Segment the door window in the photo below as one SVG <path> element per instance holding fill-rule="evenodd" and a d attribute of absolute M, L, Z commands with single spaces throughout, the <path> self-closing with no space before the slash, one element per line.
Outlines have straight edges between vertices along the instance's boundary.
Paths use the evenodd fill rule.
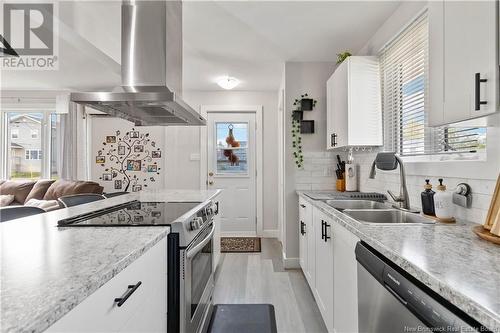
<path fill-rule="evenodd" d="M 248 123 L 244 122 L 239 123 L 231 122 L 215 122 L 216 136 L 216 173 L 221 174 L 248 175 L 248 162 L 247 158 L 248 154 Z"/>

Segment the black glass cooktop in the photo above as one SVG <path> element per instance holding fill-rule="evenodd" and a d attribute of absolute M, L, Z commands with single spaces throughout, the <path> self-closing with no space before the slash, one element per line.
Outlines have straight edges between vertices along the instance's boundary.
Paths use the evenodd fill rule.
<path fill-rule="evenodd" d="M 132 201 L 130 202 L 70 218 L 58 221 L 58 226 L 63 227 L 105 226 L 167 226 L 201 203 L 199 202 L 148 202 Z"/>

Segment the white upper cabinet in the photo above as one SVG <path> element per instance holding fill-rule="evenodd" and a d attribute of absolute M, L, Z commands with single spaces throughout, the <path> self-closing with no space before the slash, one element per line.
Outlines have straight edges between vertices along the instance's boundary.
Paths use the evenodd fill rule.
<path fill-rule="evenodd" d="M 382 146 L 383 140 L 380 75 L 379 58 L 362 56 L 351 56 L 339 65 L 327 82 L 327 149 L 366 146 Z"/>
<path fill-rule="evenodd" d="M 429 126 L 437 126 L 467 120 L 491 114 L 497 110 L 498 100 L 498 23 L 497 19 L 498 7 L 498 1 L 441 1 L 429 1 L 429 99 L 430 103 L 429 116 Z"/>

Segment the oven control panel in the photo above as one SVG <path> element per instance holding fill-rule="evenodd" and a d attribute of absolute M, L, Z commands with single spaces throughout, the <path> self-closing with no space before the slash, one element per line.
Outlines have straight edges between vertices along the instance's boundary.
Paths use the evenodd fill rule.
<path fill-rule="evenodd" d="M 201 217 L 196 217 L 192 219 L 190 223 L 190 229 L 192 230 L 196 230 L 201 228 L 204 223 L 203 218 Z"/>
<path fill-rule="evenodd" d="M 209 204 L 202 208 L 197 212 L 196 216 L 192 218 L 189 224 L 189 227 L 192 231 L 200 229 L 206 223 L 212 219 L 214 215 L 218 214 L 218 203 L 210 202 Z"/>

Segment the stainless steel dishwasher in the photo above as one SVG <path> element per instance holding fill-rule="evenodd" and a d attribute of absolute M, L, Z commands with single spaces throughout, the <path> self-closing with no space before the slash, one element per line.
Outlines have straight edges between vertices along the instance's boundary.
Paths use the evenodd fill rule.
<path fill-rule="evenodd" d="M 358 275 L 358 320 L 359 332 L 381 333 L 420 332 L 487 332 L 489 331 L 460 310 L 422 284 L 363 242 L 358 242 L 355 251 L 358 263 L 357 267 Z"/>

